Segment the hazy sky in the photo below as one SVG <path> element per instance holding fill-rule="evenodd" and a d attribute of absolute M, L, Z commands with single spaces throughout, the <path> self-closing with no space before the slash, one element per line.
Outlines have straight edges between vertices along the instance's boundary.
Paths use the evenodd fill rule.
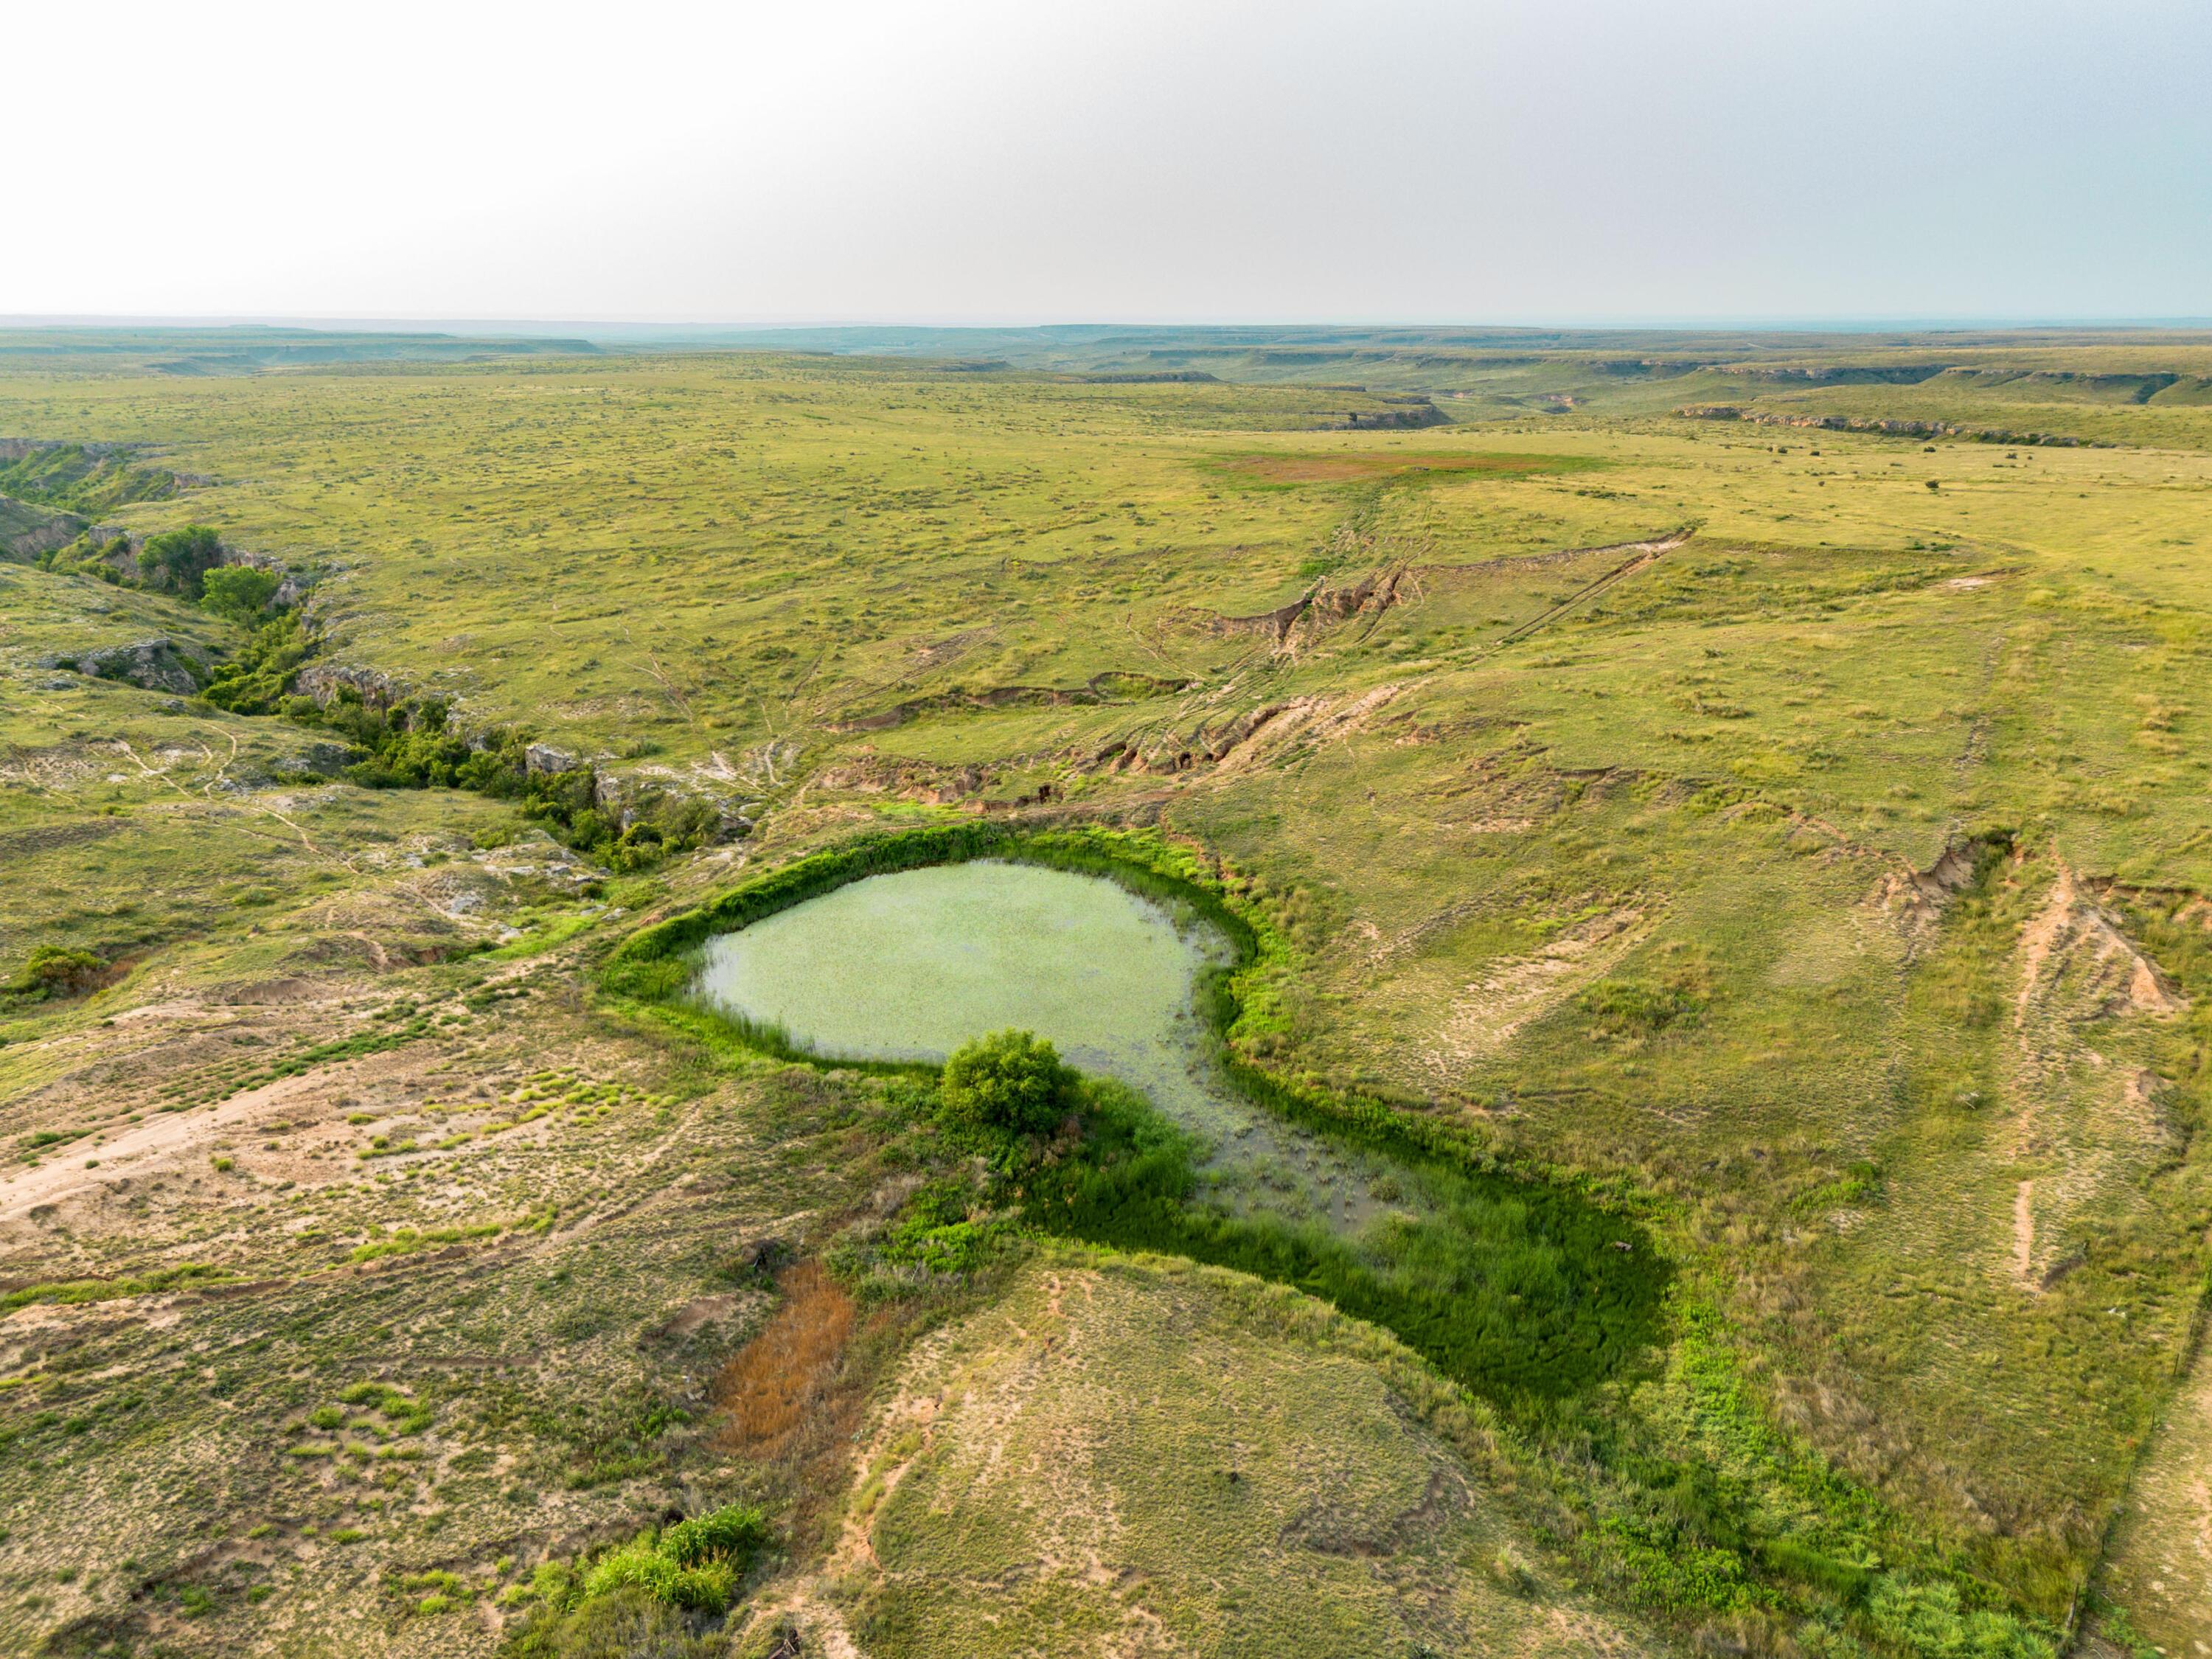
<path fill-rule="evenodd" d="M 0 313 L 781 320 L 1629 320 L 1714 318 L 2138 318 L 2212 315 L 2212 4 L 2197 0 L 1383 0 L 1361 4 L 1285 0 L 781 0 L 772 4 L 234 3 L 18 5 L 5 13 L 6 92 L 0 98 Z"/>

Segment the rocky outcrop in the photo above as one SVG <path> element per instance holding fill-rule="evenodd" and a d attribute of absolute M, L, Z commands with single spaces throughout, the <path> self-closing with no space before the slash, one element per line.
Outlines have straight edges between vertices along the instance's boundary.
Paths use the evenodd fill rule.
<path fill-rule="evenodd" d="M 361 753 L 345 744 L 329 741 L 318 741 L 307 744 L 299 751 L 285 757 L 278 763 L 282 770 L 294 775 L 326 778 L 336 778 L 345 767 L 361 757 Z"/>
<path fill-rule="evenodd" d="M 84 520 L 71 514 L 55 512 L 0 495 L 0 560 L 28 562 L 68 544 L 85 529 Z"/>
<path fill-rule="evenodd" d="M 143 689 L 189 696 L 198 691 L 210 672 L 209 663 L 196 651 L 179 645 L 163 635 L 131 643 L 39 659 L 36 665 L 44 668 L 66 668 L 96 678 L 130 684 Z"/>
<path fill-rule="evenodd" d="M 1790 384 L 1842 385 L 1919 385 L 1948 372 L 1946 364 L 1923 362 L 1895 365 L 1820 365 L 1723 364 L 1712 366 L 1717 373 L 1747 380 Z"/>
<path fill-rule="evenodd" d="M 1398 429 L 1419 429 L 1448 423 L 1448 417 L 1425 396 L 1422 397 L 1382 399 L 1389 407 L 1378 410 L 1348 410 L 1341 422 L 1328 423 L 1323 429 L 1358 430 Z"/>
<path fill-rule="evenodd" d="M 383 710 L 402 700 L 405 694 L 388 676 L 380 671 L 318 659 L 301 668 L 294 684 L 296 692 L 325 705 L 337 698 L 342 689 L 352 690 L 365 707 Z"/>
<path fill-rule="evenodd" d="M 1080 384 L 1120 385 L 1217 383 L 1217 377 L 1210 373 L 1199 370 L 1162 370 L 1106 372 L 1079 375 L 1073 378 Z"/>
<path fill-rule="evenodd" d="M 1274 610 L 1247 616 L 1229 616 L 1193 610 L 1175 613 L 1175 620 L 1183 625 L 1227 636 L 1253 635 L 1266 637 L 1279 650 L 1288 645 L 1303 624 L 1322 628 L 1366 614 L 1377 616 L 1397 602 L 1400 585 L 1408 574 L 1403 564 L 1374 569 L 1351 581 L 1317 580 L 1300 597 Z"/>
<path fill-rule="evenodd" d="M 724 798 L 643 776 L 617 777 L 601 769 L 598 761 L 544 742 L 528 742 L 520 751 L 524 771 L 532 778 L 586 777 L 590 781 L 592 806 L 622 832 L 641 823 L 669 832 L 672 824 L 689 835 L 705 829 L 712 840 L 733 840 L 750 834 L 757 819 L 757 804 Z M 350 697 L 404 726 L 416 719 L 429 702 L 443 705 L 442 729 L 478 750 L 510 743 L 519 735 L 502 729 L 474 728 L 455 715 L 445 697 L 425 697 L 423 705 L 406 706 L 416 692 L 381 671 L 319 659 L 303 668 L 294 683 L 295 692 L 325 706 Z M 325 758 L 311 752 L 311 757 L 290 763 L 294 770 L 323 772 Z M 338 768 L 362 758 L 362 752 L 320 744 L 317 750 L 338 750 Z"/>
<path fill-rule="evenodd" d="M 2114 443 L 2069 435 L 1974 427 L 1950 422 L 1787 413 L 1746 409 L 1729 404 L 1693 404 L 1676 409 L 1675 415 L 1682 418 L 1739 422 L 1790 428 L 1916 437 L 1951 437 L 1981 442 L 2019 446 L 2114 447 Z"/>

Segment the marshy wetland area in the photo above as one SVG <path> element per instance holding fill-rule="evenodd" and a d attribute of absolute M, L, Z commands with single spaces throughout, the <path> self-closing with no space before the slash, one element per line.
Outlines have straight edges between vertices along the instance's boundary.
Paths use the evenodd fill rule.
<path fill-rule="evenodd" d="M 0 1652 L 86 1656 L 1566 1656 L 2019 1659 L 2212 1653 L 2212 1370 L 2198 1354 L 2209 1263 L 2212 338 L 2178 331 L 1780 335 L 1103 329 L 837 335 L 690 353 L 326 333 L 303 358 L 274 330 L 0 334 Z"/>

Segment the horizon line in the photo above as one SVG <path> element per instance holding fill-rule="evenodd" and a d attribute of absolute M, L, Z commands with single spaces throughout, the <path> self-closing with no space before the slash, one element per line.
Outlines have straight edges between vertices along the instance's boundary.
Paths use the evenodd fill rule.
<path fill-rule="evenodd" d="M 2095 316 L 1728 315 L 1467 320 L 1340 318 L 1275 319 L 1074 318 L 1000 319 L 928 318 L 809 319 L 791 317 L 713 319 L 655 317 L 402 313 L 356 317 L 327 313 L 0 313 L 0 330 L 155 328 L 183 330 L 246 327 L 297 328 L 311 331 L 472 329 L 541 331 L 611 330 L 686 333 L 762 334 L 897 330 L 941 332 L 1036 332 L 1068 329 L 1289 330 L 1364 329 L 1382 331 L 1490 331 L 1692 332 L 1716 330 L 1813 332 L 2115 330 L 2187 331 L 2212 329 L 2212 316 Z"/>

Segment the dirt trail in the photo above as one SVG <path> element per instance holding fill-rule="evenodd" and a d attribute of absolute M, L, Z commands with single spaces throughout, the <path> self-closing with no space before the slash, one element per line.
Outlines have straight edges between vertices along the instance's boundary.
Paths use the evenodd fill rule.
<path fill-rule="evenodd" d="M 2135 1183 L 2176 1145 L 2174 1128 L 2160 1106 L 2159 1075 L 2138 1065 L 2115 1064 L 2112 1046 L 2132 1042 L 2124 1021 L 2169 1018 L 2187 1008 L 2187 1001 L 2124 933 L 2073 870 L 2054 854 L 2050 884 L 2017 935 L 2008 1091 L 2014 1109 L 2010 1158 L 2035 1175 L 2018 1180 L 2013 1208 L 2008 1277 L 2034 1292 L 2047 1288 L 2081 1259 L 2065 1246 L 2081 1215 L 2103 1194 Z"/>
<path fill-rule="evenodd" d="M 258 1119 L 285 1115 L 270 1109 L 302 1096 L 327 1091 L 328 1079 L 309 1073 L 283 1079 L 229 1097 L 213 1109 L 160 1114 L 104 1143 L 80 1142 L 58 1157 L 35 1168 L 26 1168 L 0 1180 L 0 1222 L 23 1218 L 33 1208 L 63 1201 L 98 1186 L 112 1184 L 118 1176 L 139 1174 L 148 1162 L 193 1147 L 222 1132 Z M 97 1153 L 98 1170 L 85 1168 L 84 1152 Z"/>
<path fill-rule="evenodd" d="M 1635 907 L 1623 906 L 1571 927 L 1532 955 L 1496 961 L 1459 994 L 1436 1042 L 1425 1057 L 1431 1072 L 1442 1082 L 1455 1081 L 1468 1061 L 1502 1048 L 1522 1028 L 1602 974 L 1645 935 L 1645 915 Z"/>
<path fill-rule="evenodd" d="M 1577 550 L 1584 553 L 1625 551 L 1630 555 L 1623 562 L 1535 617 L 1512 629 L 1493 641 L 1490 649 L 1500 648 L 1526 637 L 1656 562 L 1662 556 L 1687 543 L 1692 532 L 1686 529 L 1664 538 L 1604 548 Z"/>
<path fill-rule="evenodd" d="M 1318 741 L 1336 741 L 1357 732 L 1370 717 L 1398 696 L 1402 688 L 1395 683 L 1379 686 L 1350 700 L 1317 696 L 1299 697 L 1255 711 L 1241 733 L 1211 755 L 1221 774 L 1232 773 L 1257 763 L 1265 753 L 1300 735 Z"/>

